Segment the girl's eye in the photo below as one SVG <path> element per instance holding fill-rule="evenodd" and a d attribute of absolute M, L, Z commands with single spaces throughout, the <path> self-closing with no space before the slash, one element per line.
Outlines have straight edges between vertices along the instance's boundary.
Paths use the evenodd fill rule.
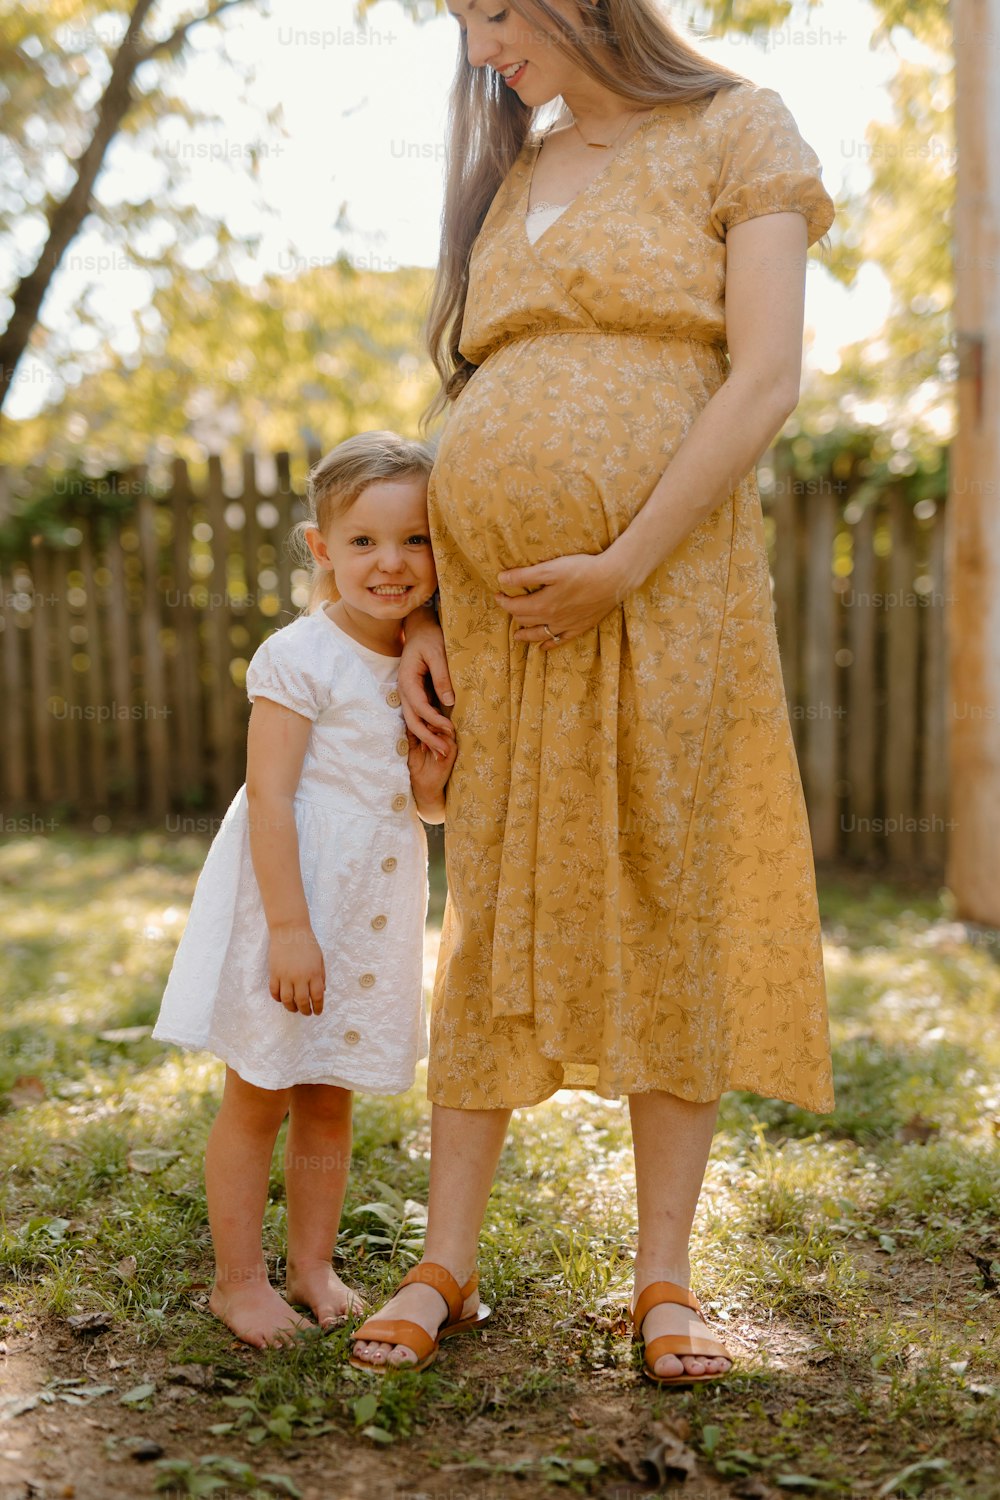
<path fill-rule="evenodd" d="M 426 535 L 416 534 L 407 539 L 411 543 L 415 543 L 419 545 L 430 545 L 430 539 Z"/>
<path fill-rule="evenodd" d="M 492 23 L 501 23 L 506 20 L 509 14 L 509 9 L 505 9 L 496 15 L 487 17 L 487 20 Z"/>
<path fill-rule="evenodd" d="M 352 545 L 370 545 L 372 538 L 365 536 L 361 536 L 352 539 Z"/>

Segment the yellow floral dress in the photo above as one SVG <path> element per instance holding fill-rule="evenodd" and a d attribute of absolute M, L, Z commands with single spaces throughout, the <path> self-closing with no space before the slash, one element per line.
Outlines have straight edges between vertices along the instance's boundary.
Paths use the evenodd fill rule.
<path fill-rule="evenodd" d="M 473 249 L 460 350 L 478 368 L 448 412 L 428 495 L 459 751 L 447 792 L 446 855 L 448 891 L 432 1011 L 429 1096 L 437 1104 L 474 1109 L 533 1104 L 568 1085 L 608 1096 L 661 1089 L 698 1102 L 741 1088 L 824 1112 L 833 1106 L 825 987 L 811 847 L 774 633 L 760 501 L 753 473 L 598 626 L 550 651 L 512 639 L 518 624 L 493 601 L 502 570 L 609 547 L 644 504 L 694 419 L 727 376 L 724 306 L 727 229 L 757 215 L 794 210 L 807 218 L 810 244 L 827 232 L 835 214 L 815 157 L 777 93 L 742 83 L 694 104 L 660 104 L 532 247 L 524 221 L 539 137 L 530 136 L 495 196 Z"/>

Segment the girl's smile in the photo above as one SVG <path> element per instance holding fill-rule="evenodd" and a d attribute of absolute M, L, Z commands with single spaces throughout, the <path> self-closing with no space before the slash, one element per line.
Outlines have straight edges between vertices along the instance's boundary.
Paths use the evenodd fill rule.
<path fill-rule="evenodd" d="M 332 572 L 340 598 L 329 607 L 330 616 L 360 643 L 387 654 L 397 654 L 401 641 L 401 623 L 408 613 L 431 598 L 437 585 L 428 527 L 425 477 L 413 477 L 399 480 L 379 480 L 368 485 L 345 511 L 335 516 L 325 534 L 312 527 L 307 533 L 307 541 L 319 568 Z"/>

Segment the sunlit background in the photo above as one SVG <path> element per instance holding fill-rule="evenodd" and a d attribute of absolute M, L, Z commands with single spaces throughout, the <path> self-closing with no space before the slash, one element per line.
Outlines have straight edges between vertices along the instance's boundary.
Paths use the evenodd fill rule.
<path fill-rule="evenodd" d="M 359 28 L 351 0 L 283 0 L 268 17 L 248 6 L 226 30 L 229 53 L 253 72 L 249 89 L 219 60 L 219 38 L 208 29 L 194 33 L 177 93 L 195 107 L 214 109 L 218 122 L 190 130 L 179 116 L 161 124 L 167 157 L 183 169 L 179 197 L 220 216 L 235 235 L 260 234 L 256 254 L 238 259 L 239 276 L 251 285 L 267 272 L 291 276 L 347 253 L 358 266 L 379 270 L 435 264 L 442 191 L 446 99 L 457 47 L 457 23 L 445 14 L 415 22 L 394 0 L 380 0 Z M 871 175 L 870 122 L 891 119 L 888 86 L 903 56 L 920 60 L 925 50 L 908 33 L 896 31 L 892 47 L 870 45 L 878 17 L 868 0 L 840 0 L 755 38 L 699 36 L 703 51 L 781 93 L 823 163 L 825 181 L 833 194 L 864 192 Z M 124 355 L 138 347 L 138 330 L 129 314 L 147 307 L 153 286 L 148 272 L 125 264 L 96 225 L 79 237 L 44 306 L 46 323 L 55 327 L 87 286 L 89 308 L 114 328 L 112 345 Z M 865 264 L 849 289 L 813 261 L 808 286 L 807 367 L 836 374 L 843 345 L 878 336 L 889 310 L 890 289 L 880 268 Z M 136 198 L 166 190 L 165 172 L 129 139 L 114 143 L 101 187 L 102 198 Z M 29 355 L 6 411 L 13 418 L 31 416 L 58 393 L 58 381 Z M 28 218 L 6 254 L 16 246 L 28 259 L 38 247 L 41 226 Z M 84 351 L 94 331 L 83 328 L 77 336 Z M 188 265 L 198 265 L 198 246 L 184 253 Z"/>

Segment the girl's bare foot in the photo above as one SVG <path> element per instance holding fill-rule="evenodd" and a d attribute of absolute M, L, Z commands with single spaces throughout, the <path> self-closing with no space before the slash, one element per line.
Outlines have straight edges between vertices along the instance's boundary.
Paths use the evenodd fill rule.
<path fill-rule="evenodd" d="M 257 1348 L 279 1347 L 290 1343 L 296 1332 L 316 1326 L 295 1312 L 266 1279 L 256 1279 L 236 1286 L 215 1284 L 209 1299 L 209 1309 L 218 1318 L 241 1340 Z"/>
<path fill-rule="evenodd" d="M 306 1265 L 289 1262 L 286 1271 L 286 1295 L 288 1302 L 308 1306 L 315 1315 L 321 1328 L 331 1328 L 346 1321 L 348 1316 L 366 1311 L 366 1303 L 360 1294 L 345 1285 L 328 1262 Z"/>
<path fill-rule="evenodd" d="M 448 1308 L 443 1296 L 430 1285 L 411 1283 L 399 1291 L 377 1314 L 378 1319 L 404 1319 L 418 1324 L 433 1336 L 448 1319 Z M 406 1345 L 360 1340 L 353 1344 L 353 1354 L 362 1361 L 377 1366 L 388 1365 L 404 1367 L 417 1362 L 416 1353 Z M 465 1300 L 461 1314 L 463 1318 L 472 1315 L 478 1307 L 480 1299 L 477 1289 Z"/>

